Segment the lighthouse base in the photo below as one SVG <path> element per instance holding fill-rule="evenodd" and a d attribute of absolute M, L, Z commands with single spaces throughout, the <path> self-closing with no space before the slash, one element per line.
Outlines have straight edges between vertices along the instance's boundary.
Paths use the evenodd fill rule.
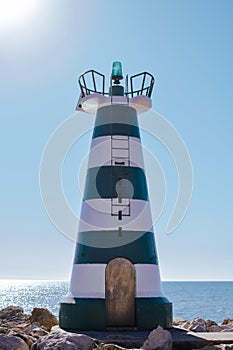
<path fill-rule="evenodd" d="M 67 330 L 106 330 L 105 299 L 100 299 L 74 298 L 68 296 L 60 303 L 59 318 L 59 324 L 60 328 Z"/>
<path fill-rule="evenodd" d="M 99 299 L 75 298 L 71 296 L 67 296 L 60 304 L 59 319 L 59 324 L 62 329 L 71 330 L 90 331 L 88 330 L 104 331 L 109 329 L 109 325 L 107 323 L 105 299 Z M 151 330 L 155 328 L 159 325 L 165 328 L 172 328 L 172 304 L 164 297 L 156 297 L 154 298 L 135 298 L 135 327 L 131 327 L 136 330 Z M 122 328 L 120 324 L 118 328 Z"/>
<path fill-rule="evenodd" d="M 172 316 L 172 304 L 167 298 L 163 297 L 158 297 L 154 298 L 136 298 L 136 306 L 137 314 L 136 312 L 137 322 L 137 330 L 151 330 L 155 328 L 160 325 L 164 328 L 171 328 L 173 319 Z"/>

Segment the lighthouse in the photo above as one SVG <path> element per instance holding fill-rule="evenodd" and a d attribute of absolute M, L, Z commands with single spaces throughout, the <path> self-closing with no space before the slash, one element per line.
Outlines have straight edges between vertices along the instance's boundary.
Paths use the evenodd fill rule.
<path fill-rule="evenodd" d="M 123 78 L 121 62 L 114 62 L 107 92 L 105 75 L 91 69 L 79 77 L 79 84 L 81 92 L 76 109 L 88 113 L 96 115 L 88 161 L 86 179 L 82 202 L 75 253 L 70 284 L 69 293 L 60 304 L 59 323 L 61 328 L 73 330 L 97 330 L 120 329 L 151 330 L 160 325 L 167 328 L 172 327 L 172 304 L 164 295 L 162 290 L 147 183 L 144 165 L 138 117 L 152 107 L 151 96 L 154 83 L 154 76 L 146 72 Z"/>

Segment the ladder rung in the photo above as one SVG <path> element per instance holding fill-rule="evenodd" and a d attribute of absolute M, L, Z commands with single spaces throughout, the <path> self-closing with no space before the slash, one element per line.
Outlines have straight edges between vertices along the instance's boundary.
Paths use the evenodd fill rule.
<path fill-rule="evenodd" d="M 118 216 L 118 212 L 117 214 L 113 213 L 111 213 L 111 216 Z M 122 216 L 130 216 L 130 213 L 126 214 L 123 214 L 122 212 Z"/>
<path fill-rule="evenodd" d="M 121 161 L 115 161 L 115 163 L 114 161 L 115 165 L 124 165 L 125 163 L 125 161 L 119 162 Z"/>
<path fill-rule="evenodd" d="M 112 149 L 126 150 L 129 150 L 129 148 L 123 147 L 112 147 Z"/>

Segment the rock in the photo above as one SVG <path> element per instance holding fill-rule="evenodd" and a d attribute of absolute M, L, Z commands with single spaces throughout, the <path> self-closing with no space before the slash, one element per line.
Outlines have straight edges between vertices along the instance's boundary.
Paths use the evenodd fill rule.
<path fill-rule="evenodd" d="M 194 326 L 193 326 L 189 328 L 190 331 L 195 332 L 206 332 L 206 328 L 198 325 Z"/>
<path fill-rule="evenodd" d="M 187 329 L 189 329 L 190 325 L 190 322 L 186 321 L 188 322 L 185 322 L 182 326 L 182 328 Z"/>
<path fill-rule="evenodd" d="M 29 348 L 27 344 L 20 338 L 15 336 L 11 336 L 3 334 L 0 334 L 0 349 L 3 350 L 29 350 Z"/>
<path fill-rule="evenodd" d="M 222 325 L 229 325 L 229 324 L 233 325 L 233 319 L 224 319 L 221 324 Z"/>
<path fill-rule="evenodd" d="M 8 335 L 11 336 L 13 336 L 21 338 L 29 347 L 29 349 L 31 345 L 35 342 L 36 342 L 37 338 L 33 337 L 32 336 L 17 332 L 10 331 Z"/>
<path fill-rule="evenodd" d="M 233 331 L 233 319 L 224 319 L 220 325 L 221 326 L 225 327 L 224 328 L 223 332 L 226 332 Z"/>
<path fill-rule="evenodd" d="M 169 331 L 165 330 L 160 326 L 159 326 L 151 332 L 150 333 L 147 340 L 144 343 L 141 348 L 141 349 L 146 350 L 157 350 L 155 349 L 164 350 L 172 350 L 172 339 L 171 335 Z"/>
<path fill-rule="evenodd" d="M 44 326 L 40 327 L 40 324 L 38 322 L 34 322 L 25 329 L 24 332 L 26 334 L 38 337 L 47 335 L 48 334 L 48 330 L 47 332 L 43 327 Z"/>
<path fill-rule="evenodd" d="M 36 322 L 40 323 L 39 324 L 39 325 L 44 326 L 47 331 L 50 331 L 53 326 L 58 325 L 58 321 L 57 319 L 48 309 L 44 308 L 34 308 L 32 312 L 32 314 L 30 318 L 31 323 Z"/>
<path fill-rule="evenodd" d="M 222 344 L 220 345 L 208 345 L 204 347 L 197 349 L 191 349 L 194 350 L 229 350 L 233 349 L 233 344 Z"/>
<path fill-rule="evenodd" d="M 184 329 L 188 330 L 191 325 L 191 322 L 188 321 L 183 318 L 175 318 L 173 321 L 173 326 L 183 329 Z M 193 326 L 196 327 L 196 324 Z"/>
<path fill-rule="evenodd" d="M 188 329 L 189 330 L 195 332 L 205 332 L 207 331 L 206 326 L 206 321 L 204 319 L 198 318 L 196 318 L 192 320 Z"/>
<path fill-rule="evenodd" d="M 28 315 L 24 314 L 24 312 L 23 308 L 16 306 L 8 306 L 0 311 L 0 325 L 2 326 L 6 324 L 13 325 L 27 324 L 29 322 L 29 318 Z"/>
<path fill-rule="evenodd" d="M 36 329 L 35 327 L 31 333 L 31 335 L 38 337 L 44 336 L 50 333 L 48 332 L 42 328 L 41 327 L 37 327 Z"/>
<path fill-rule="evenodd" d="M 213 350 L 220 349 L 218 348 L 213 345 L 208 345 L 201 348 L 197 349 L 191 349 L 194 350 Z"/>
<path fill-rule="evenodd" d="M 223 327 L 219 325 L 214 325 L 209 328 L 209 332 L 221 332 L 223 329 Z"/>
<path fill-rule="evenodd" d="M 128 350 L 118 345 L 114 344 L 107 344 L 101 343 L 99 346 L 94 349 L 95 350 Z"/>
<path fill-rule="evenodd" d="M 181 326 L 187 322 L 188 321 L 183 318 L 174 318 L 173 321 L 173 326 Z"/>
<path fill-rule="evenodd" d="M 8 333 L 8 329 L 5 327 L 0 327 L 0 333 L 4 333 L 4 334 Z"/>
<path fill-rule="evenodd" d="M 15 336 L 15 334 L 22 333 L 24 330 L 29 324 L 29 316 L 25 314 L 24 313 L 23 308 L 16 306 L 8 306 L 0 311 L 0 334 L 3 333 L 8 335 Z"/>
<path fill-rule="evenodd" d="M 35 328 L 40 327 L 40 324 L 37 322 L 33 322 L 33 323 L 29 325 L 24 329 L 24 333 L 27 334 L 31 334 Z"/>
<path fill-rule="evenodd" d="M 223 328 L 222 332 L 233 332 L 233 327 L 228 327 L 224 329 Z"/>
<path fill-rule="evenodd" d="M 217 326 L 218 325 L 215 321 L 211 320 L 207 320 L 205 321 L 206 323 L 206 330 L 209 332 L 212 326 Z"/>
<path fill-rule="evenodd" d="M 83 334 L 69 333 L 70 332 L 60 331 L 53 331 L 47 335 L 40 338 L 36 343 L 32 345 L 31 350 L 59 350 L 63 349 L 68 350 L 90 350 L 94 347 L 95 343 L 95 341 L 91 338 Z"/>
<path fill-rule="evenodd" d="M 209 328 L 209 332 L 233 332 L 233 326 L 229 324 L 230 325 L 226 324 L 224 325 L 214 325 Z"/>

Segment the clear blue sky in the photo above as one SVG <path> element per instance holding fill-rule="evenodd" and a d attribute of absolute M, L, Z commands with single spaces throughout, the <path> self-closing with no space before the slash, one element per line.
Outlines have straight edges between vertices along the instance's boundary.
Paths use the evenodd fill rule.
<path fill-rule="evenodd" d="M 124 73 L 134 74 L 146 70 L 155 75 L 157 81 L 153 96 L 153 108 L 167 118 L 183 137 L 191 157 L 194 171 L 194 190 L 190 207 L 183 221 L 173 234 L 165 235 L 164 229 L 170 215 L 177 183 L 172 162 L 160 144 L 153 151 L 164 169 L 168 186 L 168 196 L 164 212 L 158 222 L 156 239 L 162 280 L 233 280 L 233 232 L 232 228 L 233 174 L 232 156 L 233 106 L 232 102 L 233 92 L 233 2 L 229 0 L 173 0 L 119 1 L 38 0 L 35 9 L 22 19 L 0 25 L 1 173 L 1 207 L 0 278 L 47 279 L 69 279 L 73 259 L 74 243 L 57 231 L 48 218 L 41 201 L 39 185 L 39 169 L 42 152 L 50 136 L 59 124 L 73 114 L 79 93 L 75 80 L 84 71 L 92 68 L 109 75 L 113 60 L 122 60 Z M 72 161 L 67 160 L 68 168 L 65 172 L 64 189 L 72 206 L 78 210 L 81 199 L 76 186 L 78 164 L 74 155 L 80 151 L 78 145 L 72 149 Z"/>

